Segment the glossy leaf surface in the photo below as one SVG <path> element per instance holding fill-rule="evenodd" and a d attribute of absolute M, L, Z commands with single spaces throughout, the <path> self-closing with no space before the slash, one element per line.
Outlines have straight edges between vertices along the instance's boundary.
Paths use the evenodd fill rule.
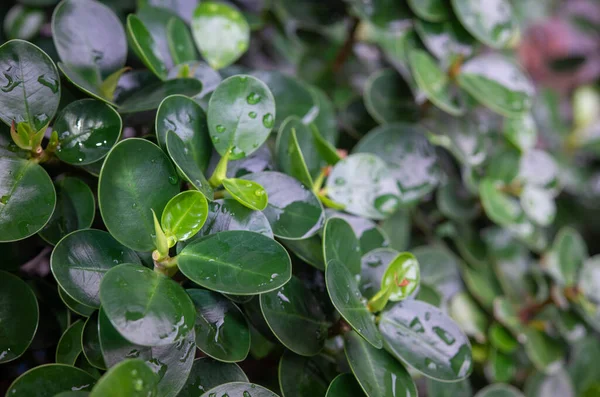
<path fill-rule="evenodd" d="M 46 364 L 34 368 L 26 372 L 16 379 L 10 386 L 7 391 L 8 395 L 18 397 L 45 396 L 49 397 L 64 391 L 80 390 L 86 391 L 91 389 L 96 380 L 88 373 L 80 369 L 69 365 L 59 364 Z"/>
<path fill-rule="evenodd" d="M 135 397 L 145 397 L 155 395 L 158 381 L 158 377 L 144 361 L 137 359 L 132 359 L 123 361 L 111 368 L 102 377 L 93 388 L 89 397 L 99 397 L 109 395 L 117 397 L 124 397 L 128 396 Z"/>
<path fill-rule="evenodd" d="M 232 197 L 241 204 L 253 210 L 260 211 L 264 210 L 268 203 L 268 197 L 263 187 L 259 184 L 255 182 L 247 180 L 234 178 L 228 178 L 223 180 L 223 186 Z"/>
<path fill-rule="evenodd" d="M 208 357 L 203 357 L 194 361 L 190 374 L 185 386 L 181 391 L 179 396 L 184 397 L 197 397 L 198 391 L 205 392 L 215 387 L 226 383 L 235 382 L 248 382 L 248 379 L 244 373 L 237 364 L 221 362 Z"/>
<path fill-rule="evenodd" d="M 350 224 L 343 219 L 335 217 L 327 220 L 323 232 L 323 252 L 324 260 L 326 264 L 332 260 L 336 260 L 345 265 L 352 274 L 356 275 L 360 274 L 361 258 L 359 241 L 356 236 Z"/>
<path fill-rule="evenodd" d="M 208 204 L 204 195 L 197 191 L 184 191 L 172 198 L 166 205 L 161 218 L 161 227 L 168 236 L 174 236 L 179 241 L 184 241 L 194 236 L 202 227 L 207 219 L 208 211 Z"/>

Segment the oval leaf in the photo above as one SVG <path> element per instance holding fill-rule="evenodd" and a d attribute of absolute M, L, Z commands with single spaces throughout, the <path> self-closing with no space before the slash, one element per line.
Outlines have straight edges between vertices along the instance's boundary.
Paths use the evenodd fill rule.
<path fill-rule="evenodd" d="M 158 377 L 143 360 L 135 359 L 131 359 L 124 361 L 109 369 L 93 388 L 90 397 L 99 397 L 111 395 L 117 397 L 123 396 L 140 397 L 146 397 L 155 395 L 158 381 Z"/>
<path fill-rule="evenodd" d="M 59 364 L 46 364 L 31 369 L 20 376 L 11 384 L 7 391 L 8 395 L 16 397 L 28 397 L 41 395 L 50 397 L 65 391 L 79 390 L 83 391 L 90 390 L 95 382 L 95 379 L 88 373 L 80 369 L 69 365 Z"/>
<path fill-rule="evenodd" d="M 190 150 L 181 138 L 172 131 L 168 131 L 167 136 L 167 151 L 181 175 L 195 188 L 203 194 L 208 200 L 212 200 L 214 194 L 213 190 L 202 171 L 196 162 Z"/>
<path fill-rule="evenodd" d="M 264 210 L 267 206 L 268 202 L 268 197 L 263 187 L 256 182 L 242 179 L 231 178 L 223 179 L 223 186 L 232 197 L 241 204 L 253 210 L 260 211 Z"/>
<path fill-rule="evenodd" d="M 506 0 L 494 0 L 487 2 L 484 7 L 478 0 L 452 0 L 453 9 L 463 25 L 470 33 L 485 44 L 498 49 L 507 47 L 511 41 L 518 32 L 516 22 L 517 18 L 514 14 L 510 1 Z"/>
<path fill-rule="evenodd" d="M 207 219 L 208 211 L 208 204 L 204 195 L 197 191 L 184 191 L 172 198 L 166 205 L 161 218 L 161 226 L 167 236 L 173 236 L 179 241 L 184 241 L 194 236 L 202 227 Z"/>
<path fill-rule="evenodd" d="M 268 389 L 256 384 L 243 382 L 231 382 L 213 388 L 203 394 L 202 397 L 210 397 L 211 395 L 218 396 L 229 396 L 233 397 L 237 396 L 244 397 L 248 396 L 255 397 L 280 397 Z"/>
<path fill-rule="evenodd" d="M 71 325 L 63 334 L 58 342 L 55 358 L 56 363 L 70 365 L 74 365 L 78 356 L 82 353 L 82 339 L 84 324 L 83 320 L 78 320 Z"/>
<path fill-rule="evenodd" d="M 248 382 L 248 378 L 237 364 L 231 363 L 223 363 L 208 357 L 202 357 L 194 361 L 192 368 L 185 386 L 180 392 L 179 397 L 198 397 L 198 391 L 203 392 L 223 384 L 233 382 Z"/>
<path fill-rule="evenodd" d="M 334 217 L 327 220 L 323 232 L 323 254 L 325 263 L 329 263 L 333 259 L 337 260 L 346 266 L 349 271 L 354 275 L 360 274 L 361 262 L 360 244 L 350 224 L 341 218 Z"/>
<path fill-rule="evenodd" d="M 268 220 L 265 215 L 261 212 L 251 210 L 232 199 L 223 199 L 213 201 L 209 203 L 209 213 L 206 221 L 198 236 L 205 236 L 223 231 L 234 230 L 244 230 L 259 233 L 271 238 L 273 238 L 273 233 Z"/>

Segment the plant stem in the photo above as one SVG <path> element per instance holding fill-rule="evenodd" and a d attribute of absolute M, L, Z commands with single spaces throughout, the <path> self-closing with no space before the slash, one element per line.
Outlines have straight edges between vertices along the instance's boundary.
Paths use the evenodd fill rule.
<path fill-rule="evenodd" d="M 336 56 L 333 62 L 332 67 L 332 71 L 335 73 L 339 72 L 341 68 L 349 56 L 351 55 L 355 40 L 355 35 L 359 22 L 359 18 L 353 18 L 345 41 L 342 47 Z"/>
<path fill-rule="evenodd" d="M 215 188 L 221 185 L 223 180 L 226 179 L 228 161 L 229 155 L 228 151 L 224 156 L 222 156 L 217 165 L 211 177 L 209 178 L 209 182 L 212 187 Z"/>

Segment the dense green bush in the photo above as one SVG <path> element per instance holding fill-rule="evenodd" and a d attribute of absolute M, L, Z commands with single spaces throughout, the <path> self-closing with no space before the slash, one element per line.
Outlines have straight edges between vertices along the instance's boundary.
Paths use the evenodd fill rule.
<path fill-rule="evenodd" d="M 6 39 L 0 47 L 0 217 L 0 388 L 12 397 L 95 396 L 317 397 L 366 396 L 594 396 L 599 394 L 600 262 L 586 242 L 596 235 L 598 94 L 594 86 L 577 89 L 573 102 L 573 117 L 563 117 L 555 93 L 537 88 L 514 56 L 531 1 L 487 0 L 240 0 L 224 2 L 190 0 L 24 0 L 0 6 Z"/>

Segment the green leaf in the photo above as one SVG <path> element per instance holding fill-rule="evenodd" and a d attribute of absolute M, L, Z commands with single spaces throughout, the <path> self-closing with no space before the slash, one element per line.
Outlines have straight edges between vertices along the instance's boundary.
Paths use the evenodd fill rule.
<path fill-rule="evenodd" d="M 325 263 L 323 255 L 322 239 L 317 235 L 305 239 L 299 240 L 292 240 L 280 239 L 281 243 L 296 256 L 312 266 L 322 271 L 325 271 Z"/>
<path fill-rule="evenodd" d="M 370 397 L 404 395 L 408 397 L 415 397 L 418 395 L 416 387 L 407 370 L 396 360 L 383 350 L 379 350 L 370 345 L 362 338 L 354 332 L 349 332 L 345 334 L 345 353 L 351 369 L 366 395 Z"/>
<path fill-rule="evenodd" d="M 525 394 L 529 397 L 539 397 L 555 395 L 557 396 L 572 397 L 576 396 L 575 392 L 569 373 L 562 369 L 548 376 L 542 373 L 535 373 L 529 377 L 525 385 Z"/>
<path fill-rule="evenodd" d="M 360 388 L 360 386 L 356 379 L 352 374 L 348 373 L 344 373 L 339 375 L 332 381 L 327 390 L 325 397 L 341 397 L 353 395 L 354 396 L 361 397 L 365 396 L 365 395 Z"/>
<path fill-rule="evenodd" d="M 381 178 L 387 178 L 391 175 L 396 181 L 399 191 L 399 197 L 402 203 L 410 203 L 415 202 L 431 192 L 437 185 L 441 176 L 435 149 L 427 140 L 425 130 L 418 125 L 402 123 L 394 123 L 381 126 L 369 132 L 353 149 L 353 153 L 371 153 L 376 155 L 387 164 L 387 170 L 382 172 Z M 357 155 L 353 154 L 350 158 Z"/>
<path fill-rule="evenodd" d="M 46 21 L 46 17 L 44 11 L 39 9 L 28 7 L 18 4 L 16 4 L 9 9 L 4 18 L 4 31 L 8 39 L 19 39 L 31 41 L 33 39 L 38 35 L 43 25 Z"/>
<path fill-rule="evenodd" d="M 154 245 L 154 249 L 152 254 L 154 260 L 154 252 L 157 252 L 159 256 L 155 259 L 158 260 L 167 257 L 169 252 L 169 243 L 165 234 L 161 227 L 160 223 L 153 209 L 150 211 L 152 212 L 154 229 L 153 237 Z"/>
<path fill-rule="evenodd" d="M 275 121 L 274 127 L 277 131 L 281 126 L 282 122 L 291 116 L 296 116 L 301 119 L 304 123 L 309 123 L 318 120 L 319 109 L 318 104 L 320 100 L 311 87 L 300 80 L 294 77 L 286 75 L 278 71 L 258 71 L 251 74 L 266 84 L 269 88 L 275 100 L 277 113 L 277 117 Z"/>
<path fill-rule="evenodd" d="M 289 256 L 283 247 L 275 241 L 263 235 L 254 232 L 244 231 L 224 231 L 188 245 L 178 256 L 178 263 L 180 271 L 187 277 L 199 285 L 218 292 L 242 295 L 252 295 L 271 291 L 280 287 L 289 281 L 291 274 L 291 264 Z"/>
<path fill-rule="evenodd" d="M 442 185 L 437 189 L 436 203 L 440 212 L 448 218 L 458 222 L 474 219 L 480 211 L 476 204 L 476 197 L 463 186 L 459 181 L 453 180 L 449 180 L 448 183 Z"/>
<path fill-rule="evenodd" d="M 271 227 L 265 215 L 261 212 L 251 210 L 232 199 L 225 199 L 223 200 L 216 200 L 209 203 L 209 211 L 207 219 L 203 227 L 197 236 L 206 236 L 223 231 L 234 230 L 244 230 L 259 233 L 271 238 L 273 238 Z"/>
<path fill-rule="evenodd" d="M 356 236 L 359 240 L 360 249 L 362 255 L 375 249 L 388 246 L 389 244 L 389 239 L 386 233 L 374 222 L 368 219 L 336 211 L 331 209 L 326 209 L 326 217 L 329 218 L 337 217 L 343 219 L 350 224 Z"/>
<path fill-rule="evenodd" d="M 180 285 L 170 279 L 147 268 L 132 264 L 122 264 L 113 268 L 106 273 L 100 285 L 100 299 L 104 310 L 113 325 L 123 337 L 133 343 L 145 346 L 162 346 L 182 341 L 188 333 L 192 331 L 195 317 L 195 312 L 192 302 Z"/>
<path fill-rule="evenodd" d="M 265 189 L 269 199 L 268 206 L 262 211 L 270 222 L 274 236 L 290 240 L 305 239 L 317 233 L 324 223 L 324 211 L 319 199 L 309 190 L 294 178 L 278 172 L 258 172 L 244 176 L 244 178 L 258 183 Z"/>
<path fill-rule="evenodd" d="M 109 233 L 100 230 L 88 229 L 74 232 L 66 236 L 56 245 L 50 260 L 51 269 L 55 279 L 63 290 L 76 301 L 93 308 L 98 308 L 100 304 L 99 293 L 100 283 L 106 272 L 117 265 L 123 263 L 129 263 L 142 264 L 135 252 L 117 242 Z"/>
<path fill-rule="evenodd" d="M 139 359 L 130 359 L 121 362 L 108 370 L 102 377 L 93 388 L 90 397 L 100 397 L 109 395 L 117 397 L 148 397 L 156 395 L 156 387 L 159 379 L 148 365 Z"/>
<path fill-rule="evenodd" d="M 480 390 L 474 397 L 525 397 L 518 389 L 511 385 L 500 383 L 489 385 Z"/>
<path fill-rule="evenodd" d="M 483 207 L 488 217 L 496 223 L 502 226 L 509 226 L 518 223 L 521 219 L 523 212 L 517 201 L 500 190 L 500 186 L 495 181 L 488 178 L 484 178 L 479 185 L 479 191 Z"/>
<path fill-rule="evenodd" d="M 513 118 L 507 118 L 504 120 L 503 133 L 507 140 L 510 142 L 522 152 L 526 152 L 534 148 L 537 142 L 538 130 L 535 119 L 531 113 L 524 113 L 521 117 Z"/>
<path fill-rule="evenodd" d="M 159 79 L 165 81 L 167 78 L 168 70 L 167 61 L 159 46 L 150 31 L 139 17 L 133 13 L 127 16 L 127 33 L 130 41 L 135 52 L 149 70 L 153 72 Z"/>
<path fill-rule="evenodd" d="M 103 79 L 124 66 L 127 56 L 127 42 L 124 28 L 120 20 L 110 8 L 101 2 L 89 0 L 64 0 L 55 8 L 52 18 L 52 37 L 57 51 L 61 59 L 68 67 L 83 71 L 87 74 L 94 76 L 94 80 L 100 83 Z"/>
<path fill-rule="evenodd" d="M 313 183 L 313 178 L 316 178 L 322 167 L 326 165 L 319 153 L 317 148 L 316 141 L 310 127 L 306 125 L 296 116 L 291 116 L 284 120 L 279 129 L 277 137 L 276 146 L 277 160 L 281 171 L 295 178 L 308 187 L 312 187 Z"/>
<path fill-rule="evenodd" d="M 233 382 L 248 382 L 248 378 L 237 364 L 231 363 L 224 363 L 213 359 L 209 357 L 202 357 L 194 361 L 190 374 L 185 386 L 178 395 L 180 397 L 198 397 L 198 391 L 203 392 L 223 384 Z"/>
<path fill-rule="evenodd" d="M 67 294 L 59 285 L 58 289 L 58 293 L 61 299 L 67 308 L 76 314 L 86 318 L 92 315 L 96 309 L 93 307 L 88 306 L 80 303 Z"/>
<path fill-rule="evenodd" d="M 327 263 L 325 275 L 327 290 L 334 306 L 344 319 L 363 337 L 372 345 L 379 350 L 383 345 L 382 337 L 375 323 L 373 315 L 369 311 L 363 302 L 361 294 L 354 276 L 344 264 L 334 259 Z"/>
<path fill-rule="evenodd" d="M 98 185 L 99 208 L 106 227 L 113 237 L 122 244 L 138 251 L 149 251 L 154 249 L 154 243 L 153 239 L 154 229 L 152 210 L 160 217 L 165 206 L 169 200 L 179 192 L 179 179 L 168 158 L 160 148 L 148 141 L 136 138 L 132 138 L 120 142 L 110 151 L 103 165 Z"/>
<path fill-rule="evenodd" d="M 55 115 L 58 108 L 61 93 L 60 88 L 60 80 L 56 66 L 50 57 L 38 47 L 28 42 L 20 40 L 12 40 L 0 45 L 0 69 L 4 71 L 0 79 L 0 87 L 2 91 L 0 98 L 0 119 L 9 126 L 13 123 L 27 122 L 35 132 L 45 129 Z"/>
<path fill-rule="evenodd" d="M 261 310 L 268 325 L 280 342 L 294 353 L 305 356 L 314 356 L 321 351 L 327 337 L 329 324 L 321 308 L 319 300 L 304 284 L 299 278 L 292 277 L 290 281 L 279 289 L 260 295 L 260 302 Z"/>
<path fill-rule="evenodd" d="M 174 95 L 194 96 L 198 94 L 202 91 L 202 83 L 198 80 L 191 78 L 175 78 L 164 82 L 160 81 L 145 85 L 134 92 L 118 103 L 118 109 L 120 113 L 133 113 L 151 110 L 158 108 L 163 99 L 169 96 Z"/>
<path fill-rule="evenodd" d="M 381 291 L 388 290 L 388 299 L 393 302 L 404 300 L 415 292 L 419 285 L 420 281 L 420 277 L 419 264 L 415 256 L 407 252 L 399 253 L 392 261 L 391 261 L 381 279 Z"/>
<path fill-rule="evenodd" d="M 64 391 L 81 390 L 90 390 L 95 382 L 95 379 L 88 373 L 80 369 L 69 365 L 59 364 L 45 364 L 31 369 L 20 376 L 11 384 L 7 391 L 7 395 L 17 397 L 46 396 L 50 397 L 56 394 Z"/>
<path fill-rule="evenodd" d="M 398 303 L 382 314 L 379 324 L 379 328 L 383 336 L 385 348 L 393 355 L 426 376 L 440 381 L 457 381 L 465 378 L 471 373 L 473 365 L 469 340 L 456 323 L 455 323 L 439 309 L 426 303 L 413 300 L 407 300 Z"/>
<path fill-rule="evenodd" d="M 213 92 L 222 80 L 221 75 L 204 62 L 198 61 L 193 62 L 189 62 L 183 63 L 171 69 L 168 76 L 170 79 L 178 77 L 185 77 L 186 75 L 190 78 L 196 79 L 202 82 L 203 87 L 201 92 L 194 97 L 197 99 L 202 99 L 204 104 L 204 99 L 208 98 L 208 94 Z"/>
<path fill-rule="evenodd" d="M 93 366 L 99 369 L 103 370 L 107 369 L 102 353 L 100 344 L 99 331 L 98 311 L 95 311 L 85 322 L 81 340 L 84 355 L 88 362 Z"/>
<path fill-rule="evenodd" d="M 100 79 L 99 72 L 94 68 L 87 68 L 83 67 L 79 68 L 60 62 L 57 63 L 58 68 L 69 82 L 73 84 L 77 88 L 87 94 L 99 100 L 101 100 L 112 106 L 116 106 L 112 98 L 105 98 L 106 93 L 102 91 L 102 83 Z"/>
<path fill-rule="evenodd" d="M 383 276 L 390 263 L 398 256 L 399 252 L 389 248 L 379 248 L 371 251 L 362 256 L 361 261 L 361 266 L 359 288 L 362 294 L 365 298 L 370 299 L 379 291 Z"/>
<path fill-rule="evenodd" d="M 580 269 L 577 281 L 577 287 L 584 296 L 591 301 L 596 303 L 600 303 L 600 292 L 598 288 L 600 281 L 600 256 L 593 256 L 585 260 L 581 266 L 581 257 L 579 255 L 581 251 L 577 251 L 582 247 L 577 245 L 578 241 L 574 240 L 570 246 L 561 244 L 562 252 L 559 252 L 559 258 L 566 262 L 565 265 L 570 262 L 572 270 Z M 568 276 L 574 276 L 571 272 Z M 567 285 L 571 285 L 571 283 L 566 283 Z"/>
<path fill-rule="evenodd" d="M 468 33 L 456 19 L 452 19 L 442 22 L 429 22 L 418 20 L 415 21 L 415 29 L 421 39 L 429 51 L 442 62 L 442 66 L 447 67 L 453 66 L 458 59 L 470 57 L 474 51 L 476 43 L 472 36 Z"/>
<path fill-rule="evenodd" d="M 488 327 L 488 319 L 486 313 L 482 311 L 476 303 L 467 292 L 463 291 L 454 295 L 451 299 L 449 303 L 448 311 L 450 315 L 459 325 L 462 330 L 468 335 L 474 338 L 479 343 L 486 343 L 486 330 Z"/>
<path fill-rule="evenodd" d="M 416 49 L 409 52 L 409 62 L 412 73 L 420 89 L 424 91 L 428 99 L 437 107 L 447 113 L 454 116 L 462 116 L 465 112 L 465 108 L 462 97 L 451 83 L 450 77 L 438 66 L 434 58 L 425 51 Z"/>
<path fill-rule="evenodd" d="M 527 328 L 525 331 L 526 341 L 524 345 L 527 355 L 536 368 L 540 371 L 547 373 L 551 373 L 561 367 L 564 359 L 565 351 L 564 345 L 557 340 L 548 336 L 545 332 L 531 328 Z"/>
<path fill-rule="evenodd" d="M 246 75 L 235 75 L 222 81 L 211 96 L 208 107 L 208 126 L 210 135 L 215 148 L 220 155 L 224 156 L 229 153 L 229 160 L 235 160 L 244 158 L 258 149 L 266 140 L 273 127 L 275 119 L 275 100 L 268 86 L 257 78 Z M 210 3 L 202 3 L 200 7 L 206 5 L 210 7 Z"/>
<path fill-rule="evenodd" d="M 190 190 L 179 193 L 168 202 L 162 214 L 161 221 L 162 228 L 168 237 L 173 236 L 179 241 L 184 241 L 194 236 L 202 227 L 207 219 L 208 211 L 208 204 L 204 195 L 197 191 Z"/>
<path fill-rule="evenodd" d="M 436 287 L 442 294 L 445 301 L 448 301 L 450 298 L 463 289 L 459 267 L 459 260 L 453 252 L 446 248 L 440 245 L 428 245 L 411 249 L 412 253 L 417 259 L 419 263 L 420 277 L 422 282 Z"/>
<path fill-rule="evenodd" d="M 61 364 L 74 365 L 77 358 L 82 352 L 82 339 L 84 324 L 83 320 L 78 320 L 71 325 L 63 334 L 58 342 L 55 358 L 55 362 Z"/>
<path fill-rule="evenodd" d="M 521 193 L 520 200 L 521 205 L 525 214 L 530 220 L 539 225 L 544 227 L 552 224 L 555 218 L 557 209 L 552 194 L 545 189 L 533 186 L 525 186 Z"/>
<path fill-rule="evenodd" d="M 588 252 L 585 242 L 577 230 L 570 227 L 562 227 L 559 231 L 554 240 L 551 248 L 544 258 L 543 264 L 545 265 L 547 271 L 554 280 L 558 283 L 567 286 L 573 285 L 576 281 L 579 273 L 581 275 L 579 280 L 583 280 L 582 276 L 587 272 L 581 270 L 587 262 Z M 589 266 L 595 262 L 591 259 L 588 266 L 591 270 Z M 588 273 L 583 277 L 589 277 Z"/>
<path fill-rule="evenodd" d="M 211 395 L 230 396 L 234 397 L 235 396 L 268 397 L 280 397 L 268 389 L 262 386 L 251 383 L 243 382 L 231 382 L 217 386 L 202 394 L 202 397 L 210 397 Z"/>
<path fill-rule="evenodd" d="M 99 332 L 101 347 L 106 364 L 111 367 L 128 358 L 139 358 L 145 361 L 146 363 L 160 379 L 157 389 L 159 396 L 170 397 L 175 397 L 184 386 L 193 364 L 196 347 L 194 340 L 194 332 L 189 332 L 184 341 L 169 345 L 150 347 L 135 345 L 124 339 L 112 325 L 104 313 L 102 308 L 99 315 Z"/>
<path fill-rule="evenodd" d="M 38 327 L 39 313 L 37 300 L 32 290 L 23 280 L 7 272 L 0 271 L 0 301 L 3 303 L 0 306 L 0 363 L 5 363 L 16 359 L 24 353 L 31 343 Z"/>
<path fill-rule="evenodd" d="M 278 374 L 280 387 L 282 396 L 289 397 L 320 396 L 324 396 L 330 382 L 337 374 L 334 361 L 324 356 L 320 355 L 309 357 L 300 356 L 286 350 L 280 360 Z"/>
<path fill-rule="evenodd" d="M 370 75 L 365 84 L 364 98 L 365 106 L 371 116 L 380 124 L 391 123 L 401 121 L 417 121 L 419 118 L 419 109 L 405 80 L 393 69 L 382 69 Z"/>
<path fill-rule="evenodd" d="M 255 182 L 242 179 L 232 178 L 223 179 L 223 186 L 232 197 L 241 204 L 248 208 L 258 211 L 262 211 L 267 207 L 268 201 L 268 197 L 263 187 L 259 184 Z"/>
<path fill-rule="evenodd" d="M 194 304 L 196 312 L 195 329 L 195 338 L 197 347 L 207 355 L 223 362 L 236 362 L 246 360 L 250 347 L 250 333 L 248 324 L 241 311 L 235 304 L 220 294 L 208 290 L 188 289 L 186 291 Z"/>
<path fill-rule="evenodd" d="M 172 131 L 167 132 L 167 151 L 179 172 L 190 184 L 204 195 L 208 200 L 212 200 L 214 193 L 212 188 L 201 169 L 195 161 L 193 156 L 183 140 Z"/>
<path fill-rule="evenodd" d="M 90 99 L 83 99 L 71 103 L 61 110 L 52 128 L 58 133 L 59 143 L 56 153 L 60 160 L 72 165 L 85 165 L 93 163 L 105 157 L 109 151 L 117 142 L 121 136 L 122 124 L 121 117 L 113 108 L 98 100 Z"/>
<path fill-rule="evenodd" d="M 187 62 L 192 62 L 197 60 L 197 55 L 195 46 L 189 29 L 182 19 L 172 17 L 167 24 L 167 39 L 171 56 L 175 65 L 178 65 Z"/>
<path fill-rule="evenodd" d="M 478 101 L 495 112 L 507 117 L 518 117 L 531 109 L 534 92 L 533 85 L 527 76 L 513 63 L 501 55 L 492 53 L 479 56 L 471 59 L 462 66 L 461 71 L 457 78 L 458 84 Z"/>
<path fill-rule="evenodd" d="M 155 128 L 159 144 L 163 149 L 167 148 L 167 138 L 169 131 L 173 131 L 183 142 L 183 147 L 188 150 L 186 153 L 193 161 L 201 171 L 205 171 L 209 163 L 212 151 L 208 129 L 206 114 L 199 104 L 192 99 L 182 95 L 173 95 L 165 98 L 160 104 L 156 115 Z"/>
<path fill-rule="evenodd" d="M 447 3 L 443 0 L 408 0 L 408 4 L 412 10 L 418 17 L 431 22 L 436 22 L 443 21 L 449 18 L 451 14 L 451 11 Z"/>
<path fill-rule="evenodd" d="M 193 37 L 202 56 L 214 70 L 218 70 L 230 65 L 236 61 L 248 48 L 250 39 L 250 28 L 242 13 L 235 8 L 227 4 L 208 1 L 202 3 L 195 9 L 191 24 Z"/>
<path fill-rule="evenodd" d="M 518 28 L 510 1 L 506 0 L 494 0 L 482 7 L 478 0 L 452 0 L 452 4 L 454 11 L 461 22 L 468 31 L 479 40 L 488 46 L 499 49 L 507 47 L 518 33 Z M 494 69 L 494 73 L 498 72 Z"/>
<path fill-rule="evenodd" d="M 437 381 L 430 378 L 426 379 L 427 388 L 427 392 L 429 397 L 472 397 L 473 395 L 472 388 L 470 382 L 466 379 L 458 382 L 454 382 L 450 383 Z"/>
<path fill-rule="evenodd" d="M 0 208 L 0 242 L 9 242 L 23 239 L 36 233 L 43 228 L 50 219 L 55 208 L 56 200 L 56 194 L 51 179 L 43 168 L 34 162 L 21 159 L 2 156 L 0 160 Z"/>
<path fill-rule="evenodd" d="M 351 274 L 356 275 L 360 274 L 361 264 L 361 254 L 359 242 L 352 228 L 348 222 L 341 218 L 334 217 L 327 220 L 323 230 L 323 252 L 324 260 L 326 264 L 333 260 L 337 260 L 347 267 Z"/>
<path fill-rule="evenodd" d="M 315 106 L 319 109 L 318 115 L 314 118 L 313 123 L 322 137 L 333 146 L 336 145 L 339 137 L 339 133 L 337 125 L 336 110 L 332 101 L 323 90 L 313 86 L 311 90 Z M 278 111 L 281 118 L 281 106 L 278 104 Z M 276 96 L 276 102 L 278 103 Z"/>
<path fill-rule="evenodd" d="M 400 203 L 400 192 L 390 170 L 383 160 L 371 153 L 356 153 L 338 162 L 333 168 L 327 180 L 327 193 L 331 199 L 345 206 L 345 211 L 371 219 L 384 219 L 390 216 L 397 210 Z"/>
<path fill-rule="evenodd" d="M 77 230 L 89 228 L 92 224 L 95 214 L 95 198 L 90 188 L 86 183 L 79 179 L 74 177 L 65 177 L 55 182 L 55 189 L 57 196 L 56 208 L 51 218 L 44 228 L 38 234 L 48 242 L 55 245 L 65 236 L 70 233 Z"/>

